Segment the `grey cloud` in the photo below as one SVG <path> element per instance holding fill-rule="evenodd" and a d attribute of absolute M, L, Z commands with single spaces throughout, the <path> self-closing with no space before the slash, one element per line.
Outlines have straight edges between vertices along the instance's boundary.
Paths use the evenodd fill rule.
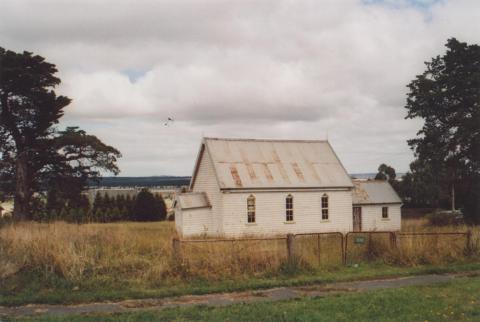
<path fill-rule="evenodd" d="M 124 157 L 120 163 L 125 175 L 171 174 L 190 174 L 201 135 L 238 137 L 321 138 L 329 137 L 349 171 L 374 171 L 380 162 L 387 162 L 404 172 L 412 158 L 405 139 L 413 137 L 420 126 L 418 121 L 404 120 L 406 85 L 424 69 L 423 62 L 444 51 L 443 46 L 448 37 L 454 36 L 469 42 L 479 42 L 480 26 L 477 15 L 479 4 L 475 0 L 413 1 L 308 0 L 226 1 L 89 0 L 85 1 L 49 0 L 3 0 L 0 15 L 0 46 L 17 50 L 32 50 L 57 64 L 63 81 L 59 91 L 74 99 L 67 111 L 63 125 L 77 124 L 122 150 Z M 169 115 L 177 119 L 169 128 L 162 125 Z"/>

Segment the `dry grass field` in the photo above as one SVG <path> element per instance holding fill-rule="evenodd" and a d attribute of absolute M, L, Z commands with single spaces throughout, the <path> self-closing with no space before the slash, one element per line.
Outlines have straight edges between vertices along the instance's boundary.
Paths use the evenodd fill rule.
<path fill-rule="evenodd" d="M 181 260 L 175 260 L 172 249 L 172 240 L 176 235 L 173 222 L 92 224 L 71 224 L 63 222 L 7 224 L 0 228 L 0 305 L 18 305 L 30 303 L 76 303 L 133 298 L 158 297 L 186 294 L 199 294 L 249 289 L 358 279 L 479 269 L 480 228 L 462 226 L 435 228 L 428 226 L 425 220 L 404 220 L 404 231 L 473 231 L 470 253 L 465 252 L 465 236 L 455 236 L 402 238 L 399 248 L 391 248 L 389 236 L 380 234 L 365 239 L 364 243 L 355 243 L 353 238 L 349 238 L 347 266 L 342 264 L 341 237 L 337 235 L 311 235 L 295 237 L 294 250 L 295 254 L 294 261 L 287 261 L 287 250 L 285 236 L 276 240 L 263 240 L 208 242 L 181 242 Z"/>
<path fill-rule="evenodd" d="M 90 224 L 79 225 L 59 222 L 49 224 L 33 223 L 24 223 L 6 226 L 0 229 L 0 280 L 22 272 L 34 272 L 48 275 L 52 274 L 71 281 L 112 276 L 116 278 L 156 283 L 170 279 L 197 277 L 205 278 L 209 280 L 274 273 L 285 268 L 287 252 L 285 240 L 248 241 L 234 242 L 182 243 L 182 263 L 172 260 L 172 239 L 175 235 L 174 224 L 170 222 L 140 223 Z M 439 264 L 465 259 L 465 236 L 414 236 L 401 239 L 399 247 L 394 249 L 390 247 L 388 235 L 377 234 L 362 244 L 355 244 L 352 237 L 349 241 L 349 264 L 369 260 L 381 260 L 389 264 L 411 266 L 422 264 Z M 313 268 L 337 266 L 342 264 L 341 249 L 341 238 L 334 235 L 324 236 L 300 236 L 296 238 L 295 248 L 301 266 Z M 480 228 L 463 226 L 447 227 L 430 227 L 423 218 L 403 221 L 403 231 L 463 231 L 472 230 L 472 253 L 478 253 L 480 238 Z"/>
<path fill-rule="evenodd" d="M 52 273 L 70 280 L 74 280 L 105 275 L 137 279 L 163 278 L 164 274 L 168 274 L 171 248 L 171 240 L 175 233 L 172 222 L 143 223 L 86 224 L 80 225 L 58 222 L 47 224 L 30 222 L 7 226 L 0 229 L 0 277 L 4 278 L 19 271 L 36 271 L 48 274 Z"/>

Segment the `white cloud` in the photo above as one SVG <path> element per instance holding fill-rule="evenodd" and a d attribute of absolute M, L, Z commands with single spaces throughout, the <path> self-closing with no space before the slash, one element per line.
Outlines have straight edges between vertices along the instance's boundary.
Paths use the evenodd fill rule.
<path fill-rule="evenodd" d="M 444 51 L 444 44 L 451 35 L 468 42 L 480 42 L 479 2 L 466 0 L 420 1 L 301 0 L 239 1 L 159 1 L 149 0 L 63 1 L 3 0 L 0 15 L 0 46 L 16 50 L 29 50 L 40 54 L 58 65 L 63 83 L 59 91 L 75 100 L 67 111 L 64 124 L 78 124 L 121 150 L 124 156 L 121 165 L 125 175 L 170 174 L 190 174 L 201 135 L 292 138 L 324 138 L 327 134 L 350 172 L 374 171 L 380 162 L 388 162 L 401 171 L 406 170 L 412 157 L 405 140 L 414 136 L 419 126 L 419 121 L 404 120 L 407 83 L 424 70 L 423 62 Z M 167 128 L 163 124 L 170 115 L 177 121 Z"/>

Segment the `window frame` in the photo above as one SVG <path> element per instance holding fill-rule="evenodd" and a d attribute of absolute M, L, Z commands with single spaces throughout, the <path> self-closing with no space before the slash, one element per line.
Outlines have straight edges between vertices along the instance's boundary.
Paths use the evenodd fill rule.
<path fill-rule="evenodd" d="M 293 196 L 290 194 L 288 194 L 285 199 L 285 221 L 288 222 L 293 222 L 294 220 L 294 207 L 293 202 L 294 204 Z"/>
<path fill-rule="evenodd" d="M 382 219 L 389 219 L 389 207 L 387 206 L 382 206 L 382 211 L 381 213 Z"/>
<path fill-rule="evenodd" d="M 321 197 L 321 220 L 323 221 L 327 221 L 330 219 L 329 214 L 329 197 L 325 192 Z"/>
<path fill-rule="evenodd" d="M 252 224 L 256 223 L 256 199 L 254 195 L 251 195 L 247 197 L 247 222 L 248 224 Z"/>

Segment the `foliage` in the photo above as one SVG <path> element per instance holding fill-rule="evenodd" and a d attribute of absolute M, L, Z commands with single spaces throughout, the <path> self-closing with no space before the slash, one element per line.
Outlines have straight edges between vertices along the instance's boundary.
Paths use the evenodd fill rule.
<path fill-rule="evenodd" d="M 378 167 L 378 172 L 375 177 L 375 180 L 385 180 L 391 182 L 395 181 L 396 177 L 396 173 L 394 168 L 383 163 Z"/>
<path fill-rule="evenodd" d="M 136 198 L 132 212 L 134 220 L 139 221 L 149 221 L 166 220 L 166 207 L 163 199 L 160 194 L 154 195 L 146 189 L 142 189 Z"/>
<path fill-rule="evenodd" d="M 97 138 L 75 127 L 69 127 L 62 131 L 55 127 L 71 100 L 67 97 L 55 94 L 55 89 L 60 83 L 60 79 L 55 76 L 57 70 L 54 64 L 46 62 L 43 57 L 27 52 L 17 53 L 0 48 L 0 190 L 15 197 L 14 217 L 19 220 L 32 218 L 34 213 L 34 194 L 46 190 L 57 190 L 56 198 L 65 203 L 71 203 L 75 201 L 88 181 L 98 179 L 102 171 L 116 174 L 120 171 L 115 163 L 120 154 L 116 149 L 104 144 Z"/>
<path fill-rule="evenodd" d="M 390 166 L 383 163 L 378 167 L 378 172 L 375 177 L 375 180 L 379 180 L 388 181 L 391 186 L 395 189 L 397 193 L 403 197 L 401 193 L 400 182 L 396 180 L 397 176 L 396 177 L 396 172 L 394 168 Z"/>
<path fill-rule="evenodd" d="M 405 174 L 397 185 L 398 191 L 406 207 L 425 207 L 432 208 L 447 207 L 450 203 L 450 197 L 447 191 L 443 187 L 439 176 L 435 175 L 429 164 L 417 159 L 410 164 L 410 171 Z"/>
<path fill-rule="evenodd" d="M 91 182 L 90 185 L 92 186 L 107 187 L 165 187 L 169 186 L 182 187 L 188 187 L 190 182 L 191 177 L 185 176 L 160 176 L 138 177 L 123 177 L 121 176 L 109 177 L 106 176 L 101 178 L 98 182 Z"/>
<path fill-rule="evenodd" d="M 426 70 L 408 85 L 409 90 L 406 107 L 408 111 L 407 118 L 421 118 L 424 122 L 423 126 L 417 134 L 417 137 L 408 141 L 416 156 L 415 167 L 419 175 L 412 172 L 412 181 L 419 180 L 424 180 L 429 183 L 428 187 L 438 187 L 432 190 L 436 196 L 428 196 L 428 198 L 440 198 L 454 188 L 456 192 L 458 202 L 464 209 L 464 214 L 474 221 L 480 222 L 480 190 L 471 188 L 480 186 L 480 45 L 469 45 L 452 38 L 447 41 L 447 51 L 445 55 L 436 57 L 426 64 Z"/>
<path fill-rule="evenodd" d="M 59 202 L 56 190 L 51 190 L 47 195 L 47 199 L 44 208 L 35 212 L 34 220 L 45 222 L 50 222 L 56 220 L 64 220 L 68 222 L 80 223 L 99 222 L 104 223 L 122 221 L 153 221 L 166 219 L 166 206 L 162 197 L 159 193 L 154 195 L 147 190 L 141 191 L 139 194 L 141 198 L 120 194 L 116 196 L 111 196 L 106 192 L 97 192 L 91 206 L 86 195 L 83 194 L 72 202 L 63 200 Z M 148 195 L 146 199 L 141 196 L 142 193 Z M 140 217 L 137 213 L 141 213 Z"/>
<path fill-rule="evenodd" d="M 462 223 L 462 222 L 461 218 L 460 218 L 454 214 L 449 213 L 445 212 L 440 212 L 436 213 L 432 213 L 427 215 L 426 217 L 429 223 L 429 225 L 434 226 L 452 226 L 457 225 Z"/>

